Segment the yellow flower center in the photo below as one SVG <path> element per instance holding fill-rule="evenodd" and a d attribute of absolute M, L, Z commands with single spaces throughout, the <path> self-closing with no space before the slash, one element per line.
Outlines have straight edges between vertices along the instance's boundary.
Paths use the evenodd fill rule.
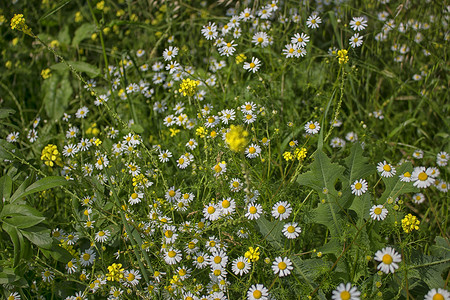
<path fill-rule="evenodd" d="M 425 172 L 421 172 L 418 176 L 418 178 L 420 181 L 424 181 L 427 180 L 428 176 Z"/>
<path fill-rule="evenodd" d="M 250 147 L 249 149 L 249 153 L 254 154 L 256 151 L 255 147 Z"/>
<path fill-rule="evenodd" d="M 253 297 L 256 299 L 260 299 L 262 296 L 262 292 L 258 290 L 255 290 L 253 293 Z"/>
<path fill-rule="evenodd" d="M 197 262 L 199 263 L 203 263 L 204 261 L 204 257 L 200 256 L 197 258 Z"/>
<path fill-rule="evenodd" d="M 103 231 L 101 231 L 97 234 L 101 237 L 103 237 L 105 234 L 105 232 Z"/>
<path fill-rule="evenodd" d="M 409 177 L 407 178 L 411 177 L 411 173 L 410 172 L 406 172 L 402 175 L 405 177 Z"/>
<path fill-rule="evenodd" d="M 189 250 L 190 249 L 194 249 L 196 245 L 194 242 L 189 242 L 188 245 Z"/>
<path fill-rule="evenodd" d="M 245 265 L 245 263 L 243 262 L 238 262 L 237 265 L 236 265 L 239 270 L 240 270 L 244 269 Z"/>
<path fill-rule="evenodd" d="M 167 54 L 168 56 L 172 55 L 173 52 L 172 51 L 168 51 Z"/>
<path fill-rule="evenodd" d="M 349 292 L 348 291 L 344 291 L 340 293 L 340 296 L 342 300 L 349 300 L 351 296 Z"/>
<path fill-rule="evenodd" d="M 168 256 L 171 258 L 175 257 L 176 256 L 176 252 L 172 250 L 168 252 Z"/>
<path fill-rule="evenodd" d="M 260 37 L 257 39 L 258 43 L 261 43 L 265 40 L 261 37 Z"/>
<path fill-rule="evenodd" d="M 209 206 L 207 210 L 208 214 L 213 214 L 215 211 L 216 210 L 215 207 L 211 206 Z"/>
<path fill-rule="evenodd" d="M 277 209 L 278 213 L 281 214 L 285 213 L 286 209 L 284 206 L 280 205 Z"/>
<path fill-rule="evenodd" d="M 295 227 L 291 225 L 289 227 L 288 225 L 287 232 L 292 233 L 296 232 L 295 231 Z"/>
<path fill-rule="evenodd" d="M 250 68 L 252 68 L 252 70 L 255 66 L 255 63 L 251 62 L 253 63 L 250 63 Z"/>
<path fill-rule="evenodd" d="M 131 273 L 127 276 L 127 280 L 129 281 L 133 281 L 135 279 L 135 275 Z"/>
<path fill-rule="evenodd" d="M 184 164 L 184 159 L 182 158 L 180 158 L 178 162 L 179 162 L 180 165 Z"/>
<path fill-rule="evenodd" d="M 227 208 L 230 207 L 230 201 L 226 200 L 223 200 L 222 202 L 222 206 L 223 208 Z"/>
<path fill-rule="evenodd" d="M 249 209 L 250 214 L 256 214 L 257 210 L 258 209 L 254 206 L 251 206 Z"/>
<path fill-rule="evenodd" d="M 138 194 L 137 193 L 133 193 L 131 196 L 132 199 L 134 199 L 138 198 Z"/>
<path fill-rule="evenodd" d="M 175 195 L 175 191 L 171 190 L 170 190 L 168 194 L 169 194 L 170 197 L 174 197 Z"/>
<path fill-rule="evenodd" d="M 309 127 L 310 129 L 314 129 L 317 127 L 313 124 L 310 124 Z"/>
<path fill-rule="evenodd" d="M 287 264 L 286 263 L 282 261 L 283 262 L 278 263 L 278 268 L 281 270 L 285 270 L 287 268 Z"/>
<path fill-rule="evenodd" d="M 222 171 L 222 167 L 221 169 L 220 165 L 216 165 L 214 168 L 214 169 L 216 173 L 220 173 Z"/>
<path fill-rule="evenodd" d="M 89 261 L 90 257 L 91 257 L 90 254 L 86 253 L 84 254 L 83 254 L 82 258 L 84 259 L 82 260 Z"/>
<path fill-rule="evenodd" d="M 374 213 L 377 215 L 380 215 L 382 213 L 382 209 L 378 207 L 374 209 Z"/>
<path fill-rule="evenodd" d="M 358 183 L 355 184 L 355 189 L 360 190 L 362 188 L 362 184 L 358 182 Z"/>
<path fill-rule="evenodd" d="M 358 21 L 354 23 L 356 24 L 354 25 L 360 26 L 362 24 L 360 23 L 362 22 Z"/>
<path fill-rule="evenodd" d="M 220 276 L 221 274 L 221 270 L 217 269 L 215 270 L 213 271 L 215 272 L 213 272 L 215 276 Z"/>
<path fill-rule="evenodd" d="M 437 293 L 433 296 L 432 300 L 444 300 L 444 296 L 442 294 L 438 293 Z"/>
<path fill-rule="evenodd" d="M 73 267 L 73 262 L 71 261 L 70 260 L 67 264 L 68 267 L 71 268 Z"/>
<path fill-rule="evenodd" d="M 178 272 L 179 275 L 181 276 L 185 276 L 187 273 L 188 272 L 184 269 L 180 269 Z"/>
<path fill-rule="evenodd" d="M 240 187 L 239 186 L 239 182 L 235 181 L 236 182 L 232 182 L 234 183 L 232 184 L 234 188 Z"/>
<path fill-rule="evenodd" d="M 220 256 L 216 256 L 214 259 L 214 262 L 217 264 L 221 263 L 222 259 Z"/>
<path fill-rule="evenodd" d="M 387 172 L 390 172 L 391 171 L 391 167 L 390 166 L 386 164 L 386 165 L 383 166 L 383 170 Z"/>
<path fill-rule="evenodd" d="M 390 265 L 393 261 L 393 259 L 391 255 L 387 254 L 385 254 L 382 258 L 382 262 L 385 264 Z"/>
<path fill-rule="evenodd" d="M 171 230 L 167 230 L 165 233 L 165 235 L 167 238 L 171 238 L 173 236 L 173 232 Z"/>

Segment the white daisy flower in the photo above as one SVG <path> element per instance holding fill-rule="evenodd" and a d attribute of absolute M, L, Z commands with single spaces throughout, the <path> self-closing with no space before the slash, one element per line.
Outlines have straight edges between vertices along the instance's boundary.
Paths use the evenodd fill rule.
<path fill-rule="evenodd" d="M 279 274 L 278 275 L 279 277 L 283 277 L 288 275 L 290 274 L 292 269 L 293 269 L 292 263 L 290 259 L 286 257 L 282 258 L 280 257 L 276 257 L 272 265 L 272 269 L 275 275 Z"/>
<path fill-rule="evenodd" d="M 280 201 L 276 203 L 275 203 L 272 209 L 272 216 L 277 219 L 282 220 L 287 219 L 290 215 L 292 211 L 292 207 L 290 205 L 287 201 Z"/>
<path fill-rule="evenodd" d="M 348 284 L 341 283 L 332 293 L 332 300 L 359 300 L 360 298 L 360 293 L 357 289 L 356 287 L 352 287 L 351 283 L 346 283 Z"/>
<path fill-rule="evenodd" d="M 246 156 L 249 158 L 254 158 L 258 156 L 261 152 L 261 147 L 256 144 L 251 144 L 245 151 Z"/>
<path fill-rule="evenodd" d="M 435 180 L 432 176 L 432 169 L 423 167 L 415 167 L 411 175 L 411 180 L 413 183 L 413 185 L 419 188 L 426 188 L 432 185 L 433 184 Z"/>
<path fill-rule="evenodd" d="M 243 67 L 244 69 L 254 73 L 258 71 L 261 65 L 261 61 L 257 58 L 256 57 L 252 57 L 252 61 L 250 63 L 246 62 L 244 63 Z"/>
<path fill-rule="evenodd" d="M 181 261 L 182 259 L 182 255 L 180 250 L 173 248 L 171 248 L 166 251 L 164 251 L 164 259 L 167 264 L 172 265 L 177 263 Z"/>
<path fill-rule="evenodd" d="M 349 24 L 352 29 L 352 30 L 356 31 L 360 31 L 365 29 L 367 25 L 367 22 L 364 17 L 353 17 Z"/>
<path fill-rule="evenodd" d="M 286 223 L 283 228 L 282 233 L 289 239 L 293 239 L 297 238 L 300 234 L 301 233 L 301 229 L 298 225 L 297 223 L 293 222 L 291 223 Z"/>
<path fill-rule="evenodd" d="M 356 196 L 360 196 L 365 193 L 368 189 L 368 185 L 366 180 L 364 179 L 359 179 L 361 180 L 356 180 L 351 186 L 352 194 L 355 194 Z"/>
<path fill-rule="evenodd" d="M 377 251 L 374 258 L 375 260 L 380 262 L 380 263 L 377 268 L 379 270 L 387 274 L 390 273 L 394 273 L 395 269 L 399 267 L 397 263 L 401 263 L 401 255 L 397 253 L 394 249 L 390 247 L 386 247 L 381 250 Z"/>
<path fill-rule="evenodd" d="M 240 257 L 239 257 L 232 262 L 232 270 L 235 275 L 237 275 L 241 276 L 248 273 L 250 271 L 251 265 L 247 258 L 246 258 L 242 256 Z"/>
<path fill-rule="evenodd" d="M 217 205 L 213 203 L 209 203 L 207 206 L 206 204 L 203 210 L 203 214 L 206 220 L 214 221 L 220 218 L 220 209 Z"/>
<path fill-rule="evenodd" d="M 425 195 L 422 193 L 417 193 L 415 194 L 414 194 L 412 198 L 415 204 L 420 204 L 424 202 L 425 200 Z"/>
<path fill-rule="evenodd" d="M 311 135 L 317 134 L 320 130 L 321 127 L 320 126 L 319 122 L 316 122 L 310 121 L 306 123 L 304 127 L 307 134 L 313 134 Z"/>
<path fill-rule="evenodd" d="M 80 255 L 80 264 L 85 267 L 92 265 L 95 259 L 96 255 L 93 249 L 88 249 Z"/>
<path fill-rule="evenodd" d="M 385 219 L 388 213 L 388 210 L 382 205 L 374 205 L 370 210 L 370 214 L 371 218 L 378 221 L 383 220 Z"/>
<path fill-rule="evenodd" d="M 396 173 L 396 169 L 390 164 L 389 164 L 385 161 L 381 162 L 379 162 L 377 166 L 377 171 L 380 172 L 382 177 L 393 177 Z"/>
<path fill-rule="evenodd" d="M 109 230 L 100 230 L 100 231 L 96 233 L 95 237 L 95 241 L 98 242 L 106 242 L 111 234 Z"/>
<path fill-rule="evenodd" d="M 254 220 L 259 219 L 263 211 L 262 207 L 261 205 L 257 203 L 252 202 L 248 204 L 247 209 L 247 213 L 244 215 L 250 220 Z"/>
<path fill-rule="evenodd" d="M 446 290 L 439 288 L 437 289 L 433 289 L 431 290 L 425 295 L 424 300 L 450 300 L 450 292 L 449 292 Z"/>
<path fill-rule="evenodd" d="M 269 297 L 268 289 L 261 284 L 254 284 L 256 285 L 252 285 L 247 292 L 247 300 L 267 300 L 269 299 L 268 295 Z"/>
<path fill-rule="evenodd" d="M 127 270 L 124 272 L 123 284 L 128 287 L 135 286 L 139 283 L 139 281 L 141 278 L 141 276 L 138 270 L 135 270 L 133 269 L 129 271 Z"/>

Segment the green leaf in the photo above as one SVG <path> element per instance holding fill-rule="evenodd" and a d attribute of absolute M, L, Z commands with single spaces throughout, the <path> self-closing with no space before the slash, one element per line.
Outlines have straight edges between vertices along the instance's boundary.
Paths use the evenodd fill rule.
<path fill-rule="evenodd" d="M 435 288 L 440 288 L 445 285 L 445 281 L 443 278 L 444 271 L 450 267 L 450 260 L 449 256 L 442 258 L 438 258 L 431 256 L 425 255 L 417 251 L 412 254 L 410 264 L 408 264 L 408 268 L 413 269 L 418 272 L 411 272 L 410 276 L 418 278 L 422 280 L 427 284 L 430 289 Z"/>
<path fill-rule="evenodd" d="M 432 254 L 437 257 L 450 257 L 450 246 L 448 240 L 443 238 L 439 236 L 436 236 L 435 241 L 436 244 L 430 247 L 432 248 L 430 249 Z"/>
<path fill-rule="evenodd" d="M 372 206 L 371 200 L 372 196 L 368 193 L 366 193 L 359 197 L 354 197 L 352 204 L 349 208 L 350 209 L 356 212 L 357 216 L 358 216 L 357 227 L 361 227 L 364 223 L 364 220 L 369 219 L 370 215 L 369 211 Z"/>
<path fill-rule="evenodd" d="M 14 269 L 10 268 L 2 268 L 2 270 L 0 273 L 0 284 L 10 284 L 20 279 L 21 278 L 14 273 Z"/>
<path fill-rule="evenodd" d="M 144 132 L 144 128 L 140 125 L 138 124 L 134 124 L 132 125 L 131 126 L 131 131 L 132 129 L 135 133 L 139 134 L 142 134 Z"/>
<path fill-rule="evenodd" d="M 4 199 L 6 203 L 7 201 L 8 203 L 11 194 L 12 188 L 12 182 L 11 178 L 7 175 L 4 175 L 4 176 L 0 178 L 0 199 Z"/>
<path fill-rule="evenodd" d="M 69 27 L 68 25 L 64 25 L 62 29 L 59 32 L 58 37 L 58 41 L 63 44 L 68 45 L 69 45 L 71 40 L 69 32 Z"/>
<path fill-rule="evenodd" d="M 28 205 L 6 204 L 8 205 L 5 205 L 0 213 L 0 218 L 3 218 L 7 216 L 20 215 L 27 216 L 31 216 L 42 217 L 42 215 L 39 211 Z"/>
<path fill-rule="evenodd" d="M 28 228 L 38 224 L 44 221 L 45 219 L 44 217 L 26 216 L 16 215 L 12 215 L 14 216 L 9 216 L 5 217 L 2 221 L 11 225 L 17 228 L 22 229 Z"/>
<path fill-rule="evenodd" d="M 49 78 L 44 81 L 42 85 L 43 102 L 45 110 L 48 116 L 53 120 L 58 120 L 62 117 L 68 106 L 69 101 L 72 95 L 73 90 L 70 83 L 68 79 L 68 72 L 66 72 L 62 75 L 55 73 Z"/>
<path fill-rule="evenodd" d="M 388 198 L 392 198 L 394 200 L 398 197 L 405 193 L 413 192 L 417 193 L 419 190 L 418 188 L 414 187 L 412 182 L 402 182 L 399 176 L 407 171 L 411 173 L 413 168 L 411 162 L 406 162 L 399 166 L 396 171 L 398 173 L 392 177 L 381 177 L 385 185 L 385 190 L 382 195 L 378 200 L 379 204 L 384 204 Z"/>
<path fill-rule="evenodd" d="M 314 161 L 310 167 L 311 170 L 300 175 L 297 180 L 300 185 L 304 185 L 314 189 L 316 191 L 322 196 L 326 198 L 326 204 L 321 204 L 315 209 L 306 214 L 305 218 L 305 222 L 322 224 L 328 227 L 332 235 L 341 237 L 342 233 L 342 228 L 343 222 L 341 214 L 343 207 L 347 206 L 350 197 L 338 197 L 338 193 L 334 186 L 339 178 L 342 179 L 345 168 L 332 162 L 322 151 L 317 151 L 314 157 Z M 326 189 L 327 193 L 323 193 L 324 189 Z"/>
<path fill-rule="evenodd" d="M 282 236 L 281 235 L 284 223 L 279 221 L 275 222 L 271 222 L 264 217 L 262 215 L 260 218 L 256 220 L 256 225 L 259 231 L 263 236 L 274 248 L 278 250 L 282 250 L 283 248 Z"/>
<path fill-rule="evenodd" d="M 10 202 L 12 203 L 18 199 L 19 199 L 31 194 L 42 191 L 59 186 L 63 186 L 68 184 L 69 183 L 64 177 L 58 176 L 50 176 L 43 178 L 29 186 L 21 193 L 16 192 L 11 198 Z"/>
<path fill-rule="evenodd" d="M 8 108 L 2 108 L 4 109 L 0 109 L 0 119 L 6 118 L 9 117 L 10 114 L 14 114 L 16 110 Z"/>
<path fill-rule="evenodd" d="M 69 3 L 72 1 L 70 0 L 64 0 L 56 4 L 56 6 L 45 13 L 44 14 L 38 21 L 40 21 L 52 15 L 61 9 Z"/>
<path fill-rule="evenodd" d="M 99 76 L 101 72 L 99 68 L 88 63 L 79 61 L 66 61 L 67 63 L 62 62 L 60 63 L 55 64 L 50 67 L 52 70 L 59 71 L 69 70 L 68 64 L 72 66 L 75 70 L 81 73 L 82 72 L 86 73 L 89 77 L 93 78 Z"/>
<path fill-rule="evenodd" d="M 21 250 L 20 252 L 20 247 L 19 234 L 21 237 L 21 233 L 14 227 L 6 223 L 3 223 L 2 226 L 3 230 L 9 235 L 13 243 L 14 249 L 14 266 L 17 266 L 20 260 L 20 256 Z"/>
<path fill-rule="evenodd" d="M 370 175 L 374 173 L 376 169 L 373 165 L 367 163 L 368 159 L 362 155 L 363 151 L 362 147 L 361 147 L 360 143 L 354 143 L 351 149 L 350 155 L 345 159 L 345 164 L 348 169 L 348 175 L 349 183 L 352 184 L 356 180 L 365 178 Z"/>
<path fill-rule="evenodd" d="M 29 228 L 21 230 L 21 233 L 31 242 L 41 248 L 47 249 L 51 249 L 51 248 L 53 241 L 52 237 L 50 236 L 51 232 L 48 228 L 41 226 L 34 226 Z"/>
<path fill-rule="evenodd" d="M 95 31 L 96 30 L 96 26 L 94 24 L 86 23 L 84 24 L 83 24 L 75 31 L 73 40 L 72 41 L 72 46 L 77 47 L 81 41 L 85 39 L 90 37 Z"/>
<path fill-rule="evenodd" d="M 72 256 L 67 250 L 63 248 L 54 240 L 50 250 L 41 248 L 40 250 L 48 259 L 50 256 L 54 259 L 65 264 L 69 262 L 73 257 Z"/>
<path fill-rule="evenodd" d="M 21 184 L 16 190 L 12 196 L 11 197 L 10 202 L 11 204 L 14 198 L 15 200 L 15 196 L 19 195 L 23 193 L 24 193 L 25 189 L 29 186 L 34 177 L 34 174 L 30 174 L 32 175 L 27 176 L 23 182 Z"/>
<path fill-rule="evenodd" d="M 20 156 L 15 146 L 10 143 L 9 144 L 6 140 L 0 139 L 0 159 L 5 160 L 5 159 L 9 160 L 13 160 L 14 158 L 10 153 L 10 152 L 14 152 L 17 156 Z"/>

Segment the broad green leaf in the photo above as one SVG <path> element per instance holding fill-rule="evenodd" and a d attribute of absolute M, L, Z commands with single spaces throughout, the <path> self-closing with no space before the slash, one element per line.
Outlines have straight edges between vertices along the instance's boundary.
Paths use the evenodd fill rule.
<path fill-rule="evenodd" d="M 4 223 L 2 225 L 3 230 L 9 235 L 13 243 L 14 249 L 14 266 L 17 266 L 20 260 L 20 253 L 21 253 L 19 237 L 21 234 L 16 228 L 8 224 Z"/>
<path fill-rule="evenodd" d="M 22 193 L 18 193 L 16 192 L 11 198 L 10 202 L 12 203 L 16 200 L 24 197 L 31 194 L 42 191 L 59 186 L 63 186 L 68 184 L 69 183 L 64 177 L 58 176 L 50 176 L 39 180 L 26 188 Z"/>
<path fill-rule="evenodd" d="M 52 70 L 59 71 L 69 70 L 68 64 L 74 68 L 77 71 L 81 73 L 83 72 L 87 74 L 89 77 L 93 78 L 99 76 L 101 72 L 99 68 L 88 63 L 79 61 L 66 61 L 67 63 L 62 62 L 55 64 L 50 67 Z"/>
<path fill-rule="evenodd" d="M 131 126 L 131 130 L 135 131 L 134 132 L 138 134 L 142 134 L 144 132 L 144 128 L 140 125 L 138 124 L 134 124 Z"/>
<path fill-rule="evenodd" d="M 75 31 L 73 40 L 72 41 L 72 46 L 77 47 L 81 41 L 85 39 L 90 37 L 95 31 L 96 30 L 96 26 L 93 24 L 92 24 L 87 23 L 83 24 Z"/>
<path fill-rule="evenodd" d="M 58 41 L 63 44 L 68 45 L 69 45 L 71 40 L 69 32 L 69 27 L 68 25 L 64 25 L 62 29 L 60 31 L 58 35 Z"/>
<path fill-rule="evenodd" d="M 371 200 L 372 196 L 368 193 L 366 193 L 359 197 L 355 197 L 353 201 L 351 206 L 348 208 L 356 212 L 358 217 L 357 226 L 359 228 L 364 224 L 364 220 L 368 219 L 370 216 L 369 212 L 372 205 Z"/>
<path fill-rule="evenodd" d="M 5 160 L 5 159 L 9 160 L 13 160 L 15 158 L 9 153 L 12 152 L 18 154 L 16 147 L 10 143 L 9 144 L 6 140 L 0 139 L 0 159 Z"/>
<path fill-rule="evenodd" d="M 430 248 L 432 254 L 437 257 L 450 257 L 450 248 L 449 241 L 439 236 L 438 235 L 435 239 L 435 245 L 431 246 L 431 250 Z"/>
<path fill-rule="evenodd" d="M 18 215 L 14 215 L 12 216 L 8 216 L 2 219 L 2 221 L 11 225 L 19 229 L 22 229 L 31 227 L 40 223 L 46 219 L 44 217 L 28 216 Z"/>
<path fill-rule="evenodd" d="M 21 184 L 16 190 L 10 199 L 10 204 L 18 199 L 17 196 L 23 194 L 25 190 L 30 184 L 34 177 L 34 174 L 32 174 L 25 178 L 25 179 Z"/>
<path fill-rule="evenodd" d="M 8 203 L 11 194 L 12 188 L 12 182 L 11 178 L 7 175 L 4 175 L 4 176 L 0 178 L 0 199 L 4 199 L 6 203 L 7 201 Z"/>
<path fill-rule="evenodd" d="M 31 242 L 41 248 L 47 249 L 51 249 L 52 244 L 53 240 L 51 236 L 51 232 L 48 228 L 40 226 L 34 226 L 29 228 L 21 230 L 21 233 Z"/>
<path fill-rule="evenodd" d="M 42 217 L 42 215 L 39 211 L 32 207 L 28 205 L 6 204 L 8 205 L 5 205 L 0 213 L 0 218 L 3 218 L 7 216 L 19 215 L 30 216 Z"/>
<path fill-rule="evenodd" d="M 10 115 L 15 113 L 15 110 L 14 109 L 6 108 L 2 108 L 4 109 L 0 109 L 0 119 L 6 118 Z"/>
<path fill-rule="evenodd" d="M 317 191 L 321 196 L 326 198 L 326 203 L 321 204 L 306 215 L 305 221 L 312 223 L 317 223 L 322 224 L 328 227 L 332 235 L 341 237 L 343 221 L 341 214 L 343 207 L 347 206 L 350 197 L 338 197 L 338 193 L 334 186 L 339 178 L 342 178 L 345 168 L 332 162 L 322 151 L 317 151 L 314 157 L 314 162 L 310 165 L 311 170 L 298 176 L 297 182 L 301 185 L 305 185 Z"/>
<path fill-rule="evenodd" d="M 279 221 L 275 222 L 271 222 L 264 217 L 262 215 L 260 218 L 256 220 L 256 224 L 258 228 L 259 231 L 262 235 L 275 249 L 279 251 L 283 249 L 283 244 L 281 235 L 284 223 Z"/>
<path fill-rule="evenodd" d="M 2 268 L 2 270 L 0 273 L 0 284 L 10 284 L 20 279 L 21 278 L 14 273 L 14 269 L 10 268 Z"/>
<path fill-rule="evenodd" d="M 350 185 L 356 180 L 360 179 L 364 179 L 368 176 L 374 173 L 376 168 L 372 165 L 367 163 L 368 159 L 363 156 L 363 150 L 360 143 L 354 143 L 351 149 L 350 155 L 345 159 L 345 164 L 348 169 L 346 172 L 346 175 L 348 171 L 348 177 Z"/>
<path fill-rule="evenodd" d="M 69 81 L 68 76 L 68 72 L 64 72 L 64 74 L 62 75 L 55 73 L 49 78 L 44 81 L 42 85 L 43 102 L 45 110 L 48 116 L 53 120 L 57 120 L 61 118 L 66 110 L 70 99 L 72 95 L 73 90 Z"/>
<path fill-rule="evenodd" d="M 408 265 L 408 268 L 416 270 L 418 273 L 411 272 L 410 276 L 413 276 L 422 280 L 427 284 L 430 289 L 435 288 L 441 288 L 444 286 L 445 282 L 443 275 L 447 276 L 447 274 L 443 272 L 450 267 L 450 257 L 448 256 L 444 258 L 438 258 L 431 256 L 425 255 L 417 251 L 413 253 L 411 257 L 411 261 Z"/>
<path fill-rule="evenodd" d="M 73 258 L 71 254 L 66 250 L 60 246 L 59 246 L 58 242 L 54 241 L 50 249 L 45 249 L 41 248 L 40 251 L 48 258 L 50 258 L 50 256 L 54 259 L 65 264 L 67 263 Z"/>
<path fill-rule="evenodd" d="M 388 198 L 392 198 L 393 200 L 403 194 L 413 192 L 418 192 L 419 190 L 418 188 L 414 187 L 412 182 L 401 182 L 399 175 L 400 175 L 408 171 L 408 172 L 412 173 L 413 168 L 411 162 L 406 162 L 397 168 L 396 173 L 393 177 L 383 177 L 382 179 L 385 185 L 385 190 L 382 195 L 379 199 L 379 204 L 384 204 Z"/>

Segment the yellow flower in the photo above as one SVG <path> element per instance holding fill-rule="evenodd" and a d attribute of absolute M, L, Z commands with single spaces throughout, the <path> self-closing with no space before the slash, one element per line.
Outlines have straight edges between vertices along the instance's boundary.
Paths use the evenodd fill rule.
<path fill-rule="evenodd" d="M 200 136 L 200 138 L 204 138 L 208 132 L 207 131 L 204 127 L 200 127 L 196 129 L 196 135 Z"/>
<path fill-rule="evenodd" d="M 48 144 L 42 151 L 41 156 L 41 160 L 48 166 L 53 167 L 55 163 L 59 166 L 62 166 L 61 154 L 59 152 L 56 145 L 50 144 Z"/>
<path fill-rule="evenodd" d="M 307 151 L 306 148 L 297 148 L 294 150 L 294 154 L 298 160 L 302 160 L 302 159 L 306 158 Z"/>
<path fill-rule="evenodd" d="M 105 2 L 103 1 L 101 1 L 96 4 L 96 8 L 99 10 L 103 10 L 105 6 Z"/>
<path fill-rule="evenodd" d="M 420 222 L 417 218 L 418 217 L 411 215 L 413 214 L 407 214 L 402 220 L 402 226 L 403 230 L 407 233 L 409 233 L 414 230 L 419 230 L 419 226 Z"/>
<path fill-rule="evenodd" d="M 83 16 L 79 10 L 77 13 L 76 11 L 75 18 L 75 22 L 78 23 L 82 21 L 83 21 Z"/>
<path fill-rule="evenodd" d="M 237 65 L 238 64 L 239 64 L 245 61 L 248 58 L 242 53 L 238 55 L 237 55 L 235 59 Z"/>
<path fill-rule="evenodd" d="M 235 152 L 239 152 L 243 151 L 248 142 L 247 138 L 248 134 L 248 132 L 241 126 L 237 126 L 231 125 L 230 129 L 227 133 L 225 137 L 226 142 L 231 150 Z"/>
<path fill-rule="evenodd" d="M 293 160 L 293 156 L 291 152 L 287 152 L 287 151 L 283 153 L 283 157 L 286 161 Z"/>
<path fill-rule="evenodd" d="M 251 262 L 254 262 L 258 261 L 260 256 L 259 247 L 257 247 L 254 249 L 253 247 L 249 247 L 249 251 L 246 252 L 244 256 Z"/>
<path fill-rule="evenodd" d="M 15 14 L 13 18 L 11 20 L 11 29 L 15 29 L 23 32 L 30 35 L 31 34 L 31 30 L 26 24 L 25 17 L 24 19 L 23 14 Z"/>
<path fill-rule="evenodd" d="M 51 77 L 52 73 L 51 75 L 51 71 L 48 67 L 47 69 L 45 69 L 41 71 L 41 75 L 43 79 L 49 79 L 47 78 Z"/>
<path fill-rule="evenodd" d="M 348 51 L 344 49 L 342 49 L 338 51 L 338 55 L 337 57 L 339 61 L 339 64 L 346 64 L 348 62 L 349 58 L 347 54 L 348 54 Z"/>
<path fill-rule="evenodd" d="M 108 266 L 108 271 L 110 272 L 106 274 L 108 282 L 109 281 L 115 281 L 119 282 L 120 280 L 124 278 L 124 268 L 122 268 L 122 264 L 118 264 L 114 263 L 112 265 Z"/>
<path fill-rule="evenodd" d="M 177 135 L 180 131 L 180 129 L 169 128 L 171 129 L 169 129 L 170 131 L 170 136 L 172 137 Z"/>
<path fill-rule="evenodd" d="M 180 88 L 178 91 L 184 95 L 182 96 L 192 96 L 196 93 L 197 89 L 197 87 L 200 83 L 200 81 L 190 80 L 192 79 L 186 78 L 188 79 L 183 79 L 182 83 L 180 84 Z"/>

